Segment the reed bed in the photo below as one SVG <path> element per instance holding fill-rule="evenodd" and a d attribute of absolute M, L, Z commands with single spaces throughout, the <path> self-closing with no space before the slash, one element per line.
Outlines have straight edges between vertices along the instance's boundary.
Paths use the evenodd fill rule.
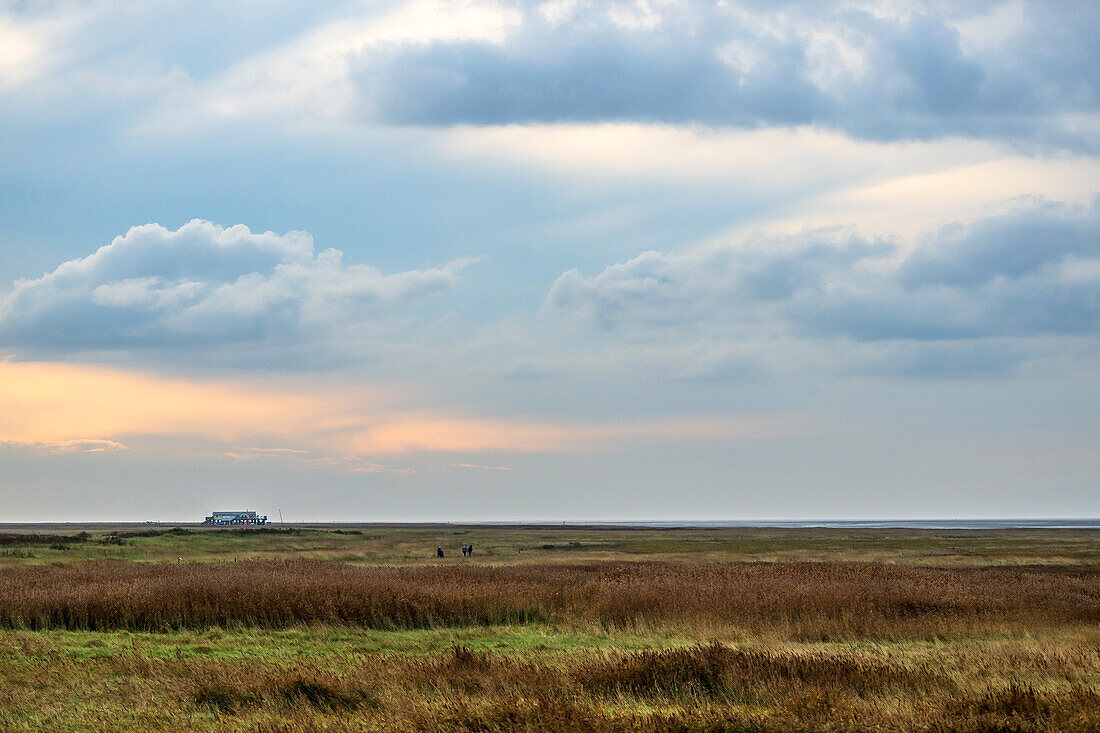
<path fill-rule="evenodd" d="M 748 631 L 779 630 L 800 641 L 874 637 L 897 638 L 1100 622 L 1100 569 L 1088 567 L 923 568 L 861 563 L 763 563 L 687 564 L 657 561 L 496 567 L 460 566 L 372 568 L 320 561 L 251 561 L 180 565 L 103 562 L 0 568 L 0 628 L 150 631 L 218 626 L 288 627 L 303 624 L 335 624 L 381 629 L 400 629 L 497 624 L 569 623 L 621 628 L 650 624 L 677 624 L 692 628 L 737 627 Z"/>
<path fill-rule="evenodd" d="M 435 731 L 566 731 L 667 733 L 694 731 L 902 731 L 916 733 L 1100 731 L 1100 571 L 1095 565 L 948 568 L 851 562 L 714 563 L 650 560 L 480 566 L 473 563 L 378 567 L 309 560 L 155 564 L 111 561 L 0 567 L 0 730 Z"/>

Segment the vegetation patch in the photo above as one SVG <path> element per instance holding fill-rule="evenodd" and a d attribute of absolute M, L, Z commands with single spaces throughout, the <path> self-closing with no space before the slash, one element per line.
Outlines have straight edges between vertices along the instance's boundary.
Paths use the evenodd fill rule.
<path fill-rule="evenodd" d="M 309 708 L 325 713 L 334 713 L 358 710 L 363 707 L 377 708 L 381 705 L 377 695 L 362 689 L 353 688 L 340 678 L 330 676 L 304 675 L 299 672 L 286 677 L 270 676 L 258 682 L 237 683 L 230 681 L 205 682 L 200 684 L 188 698 L 196 707 L 212 709 L 218 713 L 231 714 L 249 707 L 276 706 L 291 709 Z"/>
<path fill-rule="evenodd" d="M 480 550 L 474 558 L 434 558 L 435 546 L 457 541 L 450 526 L 342 531 L 303 528 L 304 542 L 290 533 L 223 530 L 97 528 L 89 537 L 0 545 L 0 730 L 513 731 L 758 732 L 1045 733 L 1100 730 L 1100 563 L 1093 562 L 1096 533 L 927 534 L 806 532 L 460 527 Z"/>
<path fill-rule="evenodd" d="M 91 536 L 87 531 L 72 535 L 49 533 L 15 533 L 5 532 L 0 534 L 0 546 L 58 545 L 66 545 L 87 542 Z"/>
<path fill-rule="evenodd" d="M 792 684 L 826 686 L 847 689 L 863 694 L 879 694 L 902 687 L 955 689 L 955 685 L 940 673 L 925 666 L 910 668 L 895 663 L 871 660 L 848 654 L 814 652 L 802 653 L 736 649 L 717 643 L 703 646 L 655 651 L 644 651 L 586 665 L 577 671 L 578 678 L 585 687 L 606 692 L 629 692 L 634 694 L 693 695 L 740 695 L 760 686 Z"/>
<path fill-rule="evenodd" d="M 472 565 L 400 568 L 366 567 L 331 562 L 259 560 L 211 564 L 152 564 L 117 561 L 0 567 L 0 627 L 39 629 L 127 629 L 137 631 L 243 625 L 280 628 L 309 623 L 343 624 L 378 629 L 541 623 L 595 624 L 612 629 L 674 622 L 702 628 L 734 619 L 746 630 L 785 627 L 804 642 L 873 636 L 922 638 L 987 630 L 1028 629 L 1040 623 L 1100 622 L 1100 569 L 1044 566 L 1019 568 L 941 569 L 854 563 L 736 563 L 701 565 L 667 562 L 614 562 L 498 567 Z"/>
<path fill-rule="evenodd" d="M 127 538 L 146 538 L 166 536 L 186 536 L 196 534 L 193 530 L 180 527 L 166 528 L 168 529 L 153 528 L 142 530 L 124 532 L 118 531 L 110 533 L 116 536 Z"/>

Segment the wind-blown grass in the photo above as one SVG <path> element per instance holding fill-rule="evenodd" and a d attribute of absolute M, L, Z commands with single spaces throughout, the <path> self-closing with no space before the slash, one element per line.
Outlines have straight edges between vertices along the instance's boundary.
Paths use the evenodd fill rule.
<path fill-rule="evenodd" d="M 135 527 L 66 535 L 70 542 L 34 531 L 2 544 L 0 572 L 0 730 L 479 731 L 904 731 L 910 733 L 1100 731 L 1100 565 L 1094 562 L 1096 536 L 1083 533 L 1028 535 L 928 535 L 925 546 L 909 535 L 612 531 L 478 528 L 476 558 L 425 559 L 438 543 L 468 540 L 471 529 L 423 529 L 239 533 Z M 887 562 L 852 561 L 885 552 Z M 337 562 L 349 550 L 359 563 Z"/>
<path fill-rule="evenodd" d="M 252 561 L 187 565 L 108 562 L 0 568 L 0 627 L 37 629 L 121 629 L 136 630 L 243 625 L 278 628 L 313 622 L 387 629 L 543 622 L 597 625 L 611 628 L 674 623 L 695 627 L 734 626 L 750 630 L 783 629 L 800 640 L 877 636 L 890 638 L 1028 628 L 1052 623 L 1100 623 L 1100 570 L 1084 567 L 941 569 L 856 563 L 740 563 L 695 565 L 667 562 L 622 562 L 500 567 L 457 566 L 373 568 L 319 561 Z"/>
<path fill-rule="evenodd" d="M 646 733 L 693 731 L 986 731 L 1094 731 L 1100 729 L 1100 694 L 1085 682 L 1031 678 L 1044 686 L 1016 682 L 1000 657 L 988 651 L 953 673 L 917 656 L 895 660 L 871 647 L 840 646 L 832 651 L 796 649 L 746 649 L 715 643 L 659 651 L 506 655 L 472 651 L 462 647 L 424 656 L 345 653 L 338 655 L 266 657 L 264 663 L 209 654 L 150 657 L 138 638 L 139 649 L 120 655 L 74 659 L 55 647 L 44 648 L 34 662 L 0 654 L 0 668 L 9 684 L 0 690 L 0 728 L 21 720 L 25 729 L 130 729 L 454 731 L 639 731 Z M 1084 677 L 1098 669 L 1095 655 L 1068 662 L 1063 671 Z M 88 706 L 61 718 L 55 700 L 71 706 L 74 689 L 88 699 Z M 27 705 L 46 703 L 37 720 Z"/>

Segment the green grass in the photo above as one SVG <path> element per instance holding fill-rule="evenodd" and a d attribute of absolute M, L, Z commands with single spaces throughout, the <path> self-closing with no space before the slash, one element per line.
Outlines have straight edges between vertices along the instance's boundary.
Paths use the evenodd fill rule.
<path fill-rule="evenodd" d="M 261 661 L 275 658 L 344 656 L 359 654 L 435 654 L 459 646 L 477 651 L 504 654 L 524 654 L 534 652 L 566 653 L 605 650 L 633 651 L 689 646 L 698 640 L 671 630 L 616 632 L 597 631 L 589 632 L 538 625 L 516 625 L 391 631 L 320 626 L 278 630 L 244 628 L 152 633 L 55 631 L 35 632 L 4 632 L 0 647 L 11 661 L 34 661 L 44 652 L 74 660 L 128 657 L 151 659 L 178 659 L 191 657 Z M 35 650 L 32 654 L 18 651 L 27 648 Z"/>
<path fill-rule="evenodd" d="M 444 547 L 450 560 L 461 562 L 460 544 L 474 542 L 476 562 L 531 563 L 573 562 L 587 559 L 680 558 L 691 562 L 710 561 L 845 560 L 947 566 L 1042 564 L 1100 564 L 1100 544 L 1096 530 L 978 530 L 707 528 L 669 529 L 554 527 L 475 527 L 443 526 L 342 529 L 312 528 L 284 530 L 275 527 L 263 532 L 186 527 L 187 534 L 175 534 L 170 527 L 112 526 L 87 526 L 88 541 L 65 543 L 63 550 L 47 544 L 20 544 L 14 531 L 0 528 L 0 534 L 13 540 L 0 546 L 0 565 L 113 559 L 148 562 L 196 562 L 275 558 L 327 559 L 345 562 L 398 565 L 432 563 L 436 546 Z M 58 537 L 74 537 L 79 529 L 58 532 Z"/>
<path fill-rule="evenodd" d="M 0 637 L 0 730 L 254 730 L 258 729 L 475 730 L 488 720 L 490 730 L 553 730 L 523 716 L 544 716 L 538 705 L 572 706 L 596 722 L 592 730 L 688 730 L 662 720 L 746 720 L 760 724 L 752 730 L 820 730 L 837 715 L 833 730 L 926 730 L 954 719 L 978 721 L 973 730 L 1049 730 L 1047 712 L 1017 711 L 1002 699 L 1020 689 L 1028 706 L 1067 700 L 1066 715 L 1088 716 L 1092 699 L 1080 695 L 1100 687 L 1099 628 L 1079 626 L 1041 634 L 992 634 L 946 640 L 822 643 L 726 638 L 721 648 L 763 653 L 763 659 L 819 660 L 816 665 L 844 662 L 858 690 L 833 689 L 829 709 L 815 709 L 821 702 L 815 685 L 764 676 L 739 682 L 723 676 L 696 689 L 694 668 L 652 668 L 654 650 L 685 649 L 698 642 L 671 629 L 645 632 L 586 632 L 539 625 L 388 632 L 322 627 L 285 630 L 217 629 L 164 633 L 4 632 Z M 988 713 L 986 698 L 1010 710 Z M 472 663 L 455 657 L 455 649 L 470 650 Z M 830 674 L 807 667 L 804 675 Z"/>

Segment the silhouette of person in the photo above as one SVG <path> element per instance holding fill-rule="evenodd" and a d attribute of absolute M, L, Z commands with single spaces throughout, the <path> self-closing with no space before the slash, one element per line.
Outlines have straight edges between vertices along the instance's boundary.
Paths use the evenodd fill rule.
<path fill-rule="evenodd" d="M 444 552 L 441 546 L 437 546 L 437 557 L 439 558 L 443 558 L 444 556 Z"/>

